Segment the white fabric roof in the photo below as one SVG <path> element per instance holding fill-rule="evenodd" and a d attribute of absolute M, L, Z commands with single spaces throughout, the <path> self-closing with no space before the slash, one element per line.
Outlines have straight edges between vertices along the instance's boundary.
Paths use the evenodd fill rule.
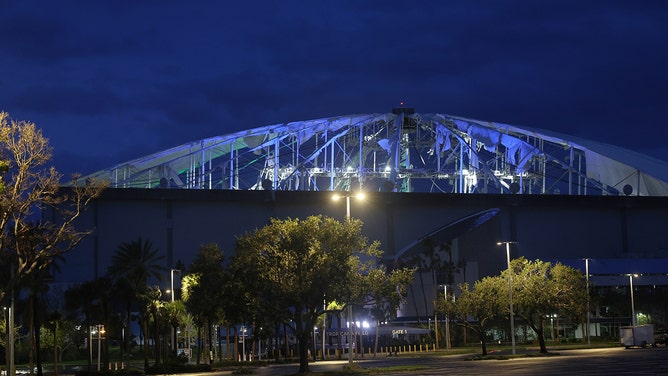
<path fill-rule="evenodd" d="M 536 128 L 524 127 L 441 114 L 410 113 L 365 114 L 349 115 L 269 125 L 191 142 L 116 165 L 83 177 L 109 180 L 113 187 L 153 188 L 166 179 L 178 188 L 217 189 L 262 189 L 260 180 L 273 180 L 273 189 L 303 189 L 306 174 L 321 170 L 320 179 L 334 175 L 329 189 L 334 189 L 334 179 L 350 179 L 343 173 L 354 161 L 359 180 L 383 174 L 378 165 L 393 169 L 388 179 L 398 185 L 401 179 L 425 178 L 436 184 L 436 179 L 459 179 L 471 169 L 479 170 L 482 180 L 496 180 L 496 193 L 509 188 L 509 183 L 528 172 L 536 175 L 536 160 L 546 160 L 564 170 L 585 178 L 601 192 L 647 196 L 668 196 L 668 163 L 623 148 Z M 414 121 L 414 128 L 431 137 L 410 161 L 411 165 L 404 165 L 412 154 L 405 147 L 407 137 L 417 137 L 397 124 L 406 120 Z M 503 153 L 503 164 L 512 166 L 515 177 L 496 177 L 490 166 Z M 562 155 L 555 155 L 569 150 L 584 156 L 585 166 L 569 165 Z M 489 191 L 475 188 L 479 181 L 474 178 L 467 180 L 467 188 L 454 188 L 461 193 L 476 193 Z M 456 165 L 452 171 L 452 159 L 466 159 L 467 166 Z M 434 153 L 440 158 L 438 170 L 426 163 L 433 163 Z M 370 154 L 374 155 L 373 166 L 365 165 Z M 378 149 L 388 154 L 377 162 Z M 543 143 L 554 145 L 552 152 L 543 147 Z M 442 164 L 451 163 L 449 171 L 444 172 Z M 246 172 L 244 185 L 237 181 Z M 459 154 L 464 147 L 466 156 Z"/>

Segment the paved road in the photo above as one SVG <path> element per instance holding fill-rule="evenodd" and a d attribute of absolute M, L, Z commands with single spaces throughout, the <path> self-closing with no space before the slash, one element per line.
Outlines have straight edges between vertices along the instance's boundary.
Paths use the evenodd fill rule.
<path fill-rule="evenodd" d="M 428 368 L 408 373 L 390 373 L 395 376 L 440 375 L 448 374 L 457 375 L 597 375 L 668 375 L 668 347 L 657 347 L 659 348 L 635 349 L 612 348 L 556 351 L 559 355 L 548 357 L 515 358 L 510 360 L 492 360 L 470 361 L 464 360 L 467 356 L 445 356 L 419 357 L 405 356 L 371 359 L 356 361 L 361 367 L 386 367 L 394 365 L 420 365 Z M 295 375 L 298 370 L 298 365 L 290 364 L 288 365 L 274 365 L 256 369 L 254 375 Z M 326 361 L 309 364 L 312 372 L 340 370 L 348 361 Z"/>

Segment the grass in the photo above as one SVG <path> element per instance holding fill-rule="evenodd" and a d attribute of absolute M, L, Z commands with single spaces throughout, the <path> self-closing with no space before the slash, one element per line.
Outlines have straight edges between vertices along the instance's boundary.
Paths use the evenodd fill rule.
<path fill-rule="evenodd" d="M 615 347 L 619 347 L 619 341 L 593 341 L 590 347 L 585 343 L 559 343 L 548 341 L 548 354 L 540 353 L 537 344 L 515 346 L 520 353 L 515 355 L 510 354 L 512 346 L 494 344 L 488 345 L 488 355 L 482 357 L 480 346 L 457 347 L 446 350 L 440 350 L 428 352 L 400 353 L 397 357 L 432 357 L 470 355 L 461 359 L 472 361 L 481 360 L 504 360 L 522 357 L 538 357 L 559 355 L 558 351 L 576 349 Z M 355 364 L 351 366 L 345 365 L 340 371 L 314 372 L 310 375 L 320 376 L 367 375 L 382 374 L 400 372 L 408 373 L 427 369 L 430 367 L 417 365 L 400 365 L 384 367 L 371 367 L 365 368 Z M 264 360 L 241 365 L 237 362 L 231 361 L 216 362 L 212 367 L 217 370 L 231 370 L 233 374 L 253 374 L 258 367 L 266 366 L 274 361 Z M 127 368 L 138 369 L 143 369 L 143 354 L 136 353 L 129 361 L 125 357 L 125 364 Z M 87 368 L 87 360 L 59 362 L 59 368 L 64 367 L 71 369 L 76 367 Z M 111 363 L 120 361 L 119 355 L 110 350 Z M 53 363 L 49 362 L 43 362 L 45 373 L 50 373 Z M 98 360 L 94 358 L 93 367 L 95 368 Z M 18 365 L 17 368 L 27 368 L 27 365 Z M 372 360 L 374 355 L 364 355 Z M 281 359 L 276 362 L 283 363 L 287 361 Z M 149 362 L 153 364 L 153 358 Z"/>

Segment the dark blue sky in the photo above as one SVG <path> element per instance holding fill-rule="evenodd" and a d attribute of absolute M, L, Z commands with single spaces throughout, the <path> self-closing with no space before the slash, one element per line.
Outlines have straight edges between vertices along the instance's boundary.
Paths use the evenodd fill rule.
<path fill-rule="evenodd" d="M 41 127 L 55 149 L 54 163 L 61 172 L 87 174 L 109 166 L 187 142 L 263 125 L 357 113 L 388 112 L 402 101 L 423 113 L 440 113 L 546 129 L 617 145 L 668 161 L 666 122 L 668 115 L 668 1 L 512 1 L 204 1 L 136 0 L 56 1 L 0 0 L 0 108 L 17 120 L 31 120 Z"/>

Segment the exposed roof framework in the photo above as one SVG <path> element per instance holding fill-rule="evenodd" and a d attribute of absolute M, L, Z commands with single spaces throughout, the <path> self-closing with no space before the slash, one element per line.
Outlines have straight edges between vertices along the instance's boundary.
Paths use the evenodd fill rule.
<path fill-rule="evenodd" d="M 550 194 L 589 195 L 623 195 L 668 196 L 668 164 L 625 149 L 541 130 L 439 114 L 417 114 L 410 108 L 396 108 L 391 113 L 351 115 L 270 125 L 192 142 L 114 166 L 85 177 L 108 180 L 113 188 L 134 188 L 226 189 L 235 190 L 371 190 L 413 192 Z"/>

